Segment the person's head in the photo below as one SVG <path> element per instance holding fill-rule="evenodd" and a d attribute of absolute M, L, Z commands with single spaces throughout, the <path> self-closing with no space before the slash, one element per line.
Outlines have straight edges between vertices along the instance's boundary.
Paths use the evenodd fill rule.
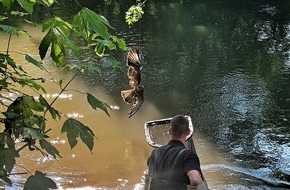
<path fill-rule="evenodd" d="M 179 138 L 185 137 L 190 133 L 189 126 L 189 122 L 187 118 L 185 116 L 181 115 L 177 115 L 173 117 L 170 123 L 169 133 L 173 139 L 181 139 Z"/>

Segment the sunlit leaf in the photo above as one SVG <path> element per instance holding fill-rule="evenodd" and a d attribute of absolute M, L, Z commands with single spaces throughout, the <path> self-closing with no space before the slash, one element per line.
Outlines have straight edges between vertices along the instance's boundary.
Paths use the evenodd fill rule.
<path fill-rule="evenodd" d="M 55 17 L 53 21 L 54 21 L 53 24 L 54 28 L 55 28 L 58 30 L 54 33 L 59 33 L 66 37 L 69 37 L 70 35 L 70 31 L 72 27 L 71 24 L 70 24 L 67 22 L 58 17 Z"/>
<path fill-rule="evenodd" d="M 0 147 L 0 167 L 1 169 L 4 165 L 6 170 L 8 173 L 12 173 L 11 172 L 15 164 L 15 158 L 20 156 L 19 155 L 18 152 L 13 148 L 8 148 Z"/>
<path fill-rule="evenodd" d="M 98 44 L 98 46 L 96 46 L 95 51 L 98 56 L 101 57 L 104 55 L 105 49 L 104 45 L 102 44 Z"/>
<path fill-rule="evenodd" d="M 35 1 L 27 0 L 17 0 L 17 1 L 25 11 L 26 11 L 30 14 L 32 14 L 33 10 L 33 7 L 35 3 Z"/>
<path fill-rule="evenodd" d="M 39 171 L 36 171 L 34 175 L 29 176 L 27 180 L 24 185 L 24 190 L 42 190 L 57 189 L 57 186 L 55 182 L 51 179 L 45 176 L 47 175 Z"/>
<path fill-rule="evenodd" d="M 62 158 L 59 153 L 59 152 L 52 144 L 48 142 L 44 139 L 40 139 L 40 146 L 44 149 L 51 155 L 56 159 L 56 158 L 58 155 L 61 159 Z"/>
<path fill-rule="evenodd" d="M 140 4 L 136 5 L 135 7 L 135 5 L 131 6 L 127 12 L 126 13 L 125 19 L 129 26 L 130 25 L 131 25 L 138 21 L 141 17 L 142 19 L 142 14 L 144 14 L 142 7 L 142 5 Z"/>
<path fill-rule="evenodd" d="M 117 36 L 112 36 L 113 41 L 117 42 L 119 48 L 123 50 L 126 50 L 127 49 L 126 44 L 124 39 L 116 37 Z"/>
<path fill-rule="evenodd" d="M 78 141 L 77 139 L 78 137 L 86 144 L 90 151 L 92 151 L 94 144 L 94 138 L 95 136 L 92 130 L 79 121 L 72 118 L 70 118 L 65 121 L 61 130 L 61 133 L 67 133 L 68 142 L 69 142 L 71 148 L 74 148 Z"/>
<path fill-rule="evenodd" d="M 60 42 L 56 40 L 58 39 L 53 38 L 51 49 L 51 54 L 50 54 L 55 66 L 61 67 L 62 66 L 63 66 L 65 55 L 65 49 L 62 43 L 58 43 Z"/>
<path fill-rule="evenodd" d="M 89 38 L 92 38 L 95 33 L 99 35 L 103 38 L 109 40 L 109 35 L 107 26 L 109 26 L 109 25 L 108 21 L 104 19 L 105 18 L 101 16 L 91 10 L 87 8 L 82 8 L 82 10 L 76 15 L 75 16 L 73 20 L 73 27 L 76 28 L 79 33 L 80 34 L 88 40 L 92 40 Z"/>
<path fill-rule="evenodd" d="M 98 108 L 102 110 L 110 117 L 110 116 L 108 112 L 107 108 L 109 108 L 111 107 L 106 104 L 107 103 L 102 102 L 89 93 L 87 93 L 87 99 L 88 103 L 92 106 L 93 109 L 97 110 L 97 108 Z"/>

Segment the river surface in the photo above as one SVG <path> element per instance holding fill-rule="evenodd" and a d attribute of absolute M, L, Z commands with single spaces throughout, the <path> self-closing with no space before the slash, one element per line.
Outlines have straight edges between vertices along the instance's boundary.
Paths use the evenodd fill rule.
<path fill-rule="evenodd" d="M 246 190 L 290 189 L 290 50 L 290 17 L 289 13 L 290 3 L 279 1 L 229 1 L 225 0 L 185 1 L 170 0 L 166 1 L 147 1 L 142 21 L 129 28 L 125 22 L 123 17 L 130 4 L 111 1 L 99 2 L 87 0 L 79 2 L 105 16 L 114 28 L 115 34 L 125 38 L 128 46 L 140 44 L 142 61 L 142 83 L 145 87 L 145 103 L 132 118 L 125 120 L 130 107 L 121 100 L 120 91 L 128 88 L 128 81 L 126 77 L 125 52 L 117 51 L 112 53 L 122 64 L 121 69 L 114 69 L 102 60 L 99 64 L 102 71 L 102 75 L 86 73 L 76 78 L 68 88 L 84 92 L 89 92 L 113 107 L 108 118 L 104 112 L 93 110 L 86 102 L 86 96 L 75 91 L 66 91 L 54 106 L 70 117 L 75 117 L 92 128 L 97 137 L 92 154 L 81 142 L 71 151 L 64 135 L 60 135 L 61 121 L 48 121 L 48 126 L 54 129 L 49 133 L 50 139 L 59 150 L 62 157 L 56 161 L 49 157 L 42 157 L 39 152 L 24 151 L 18 163 L 33 173 L 36 169 L 42 171 L 55 180 L 60 189 L 142 189 L 146 167 L 146 161 L 152 149 L 147 143 L 144 134 L 144 122 L 152 120 L 171 117 L 177 114 L 183 114 L 191 116 L 194 128 L 194 142 L 201 161 L 203 173 L 211 189 Z M 29 31 L 32 37 L 19 37 L 11 39 L 13 51 L 24 51 L 37 57 L 37 47 L 43 35 L 41 29 L 25 25 L 24 28 Z M 27 68 L 36 77 L 40 76 L 62 78 L 66 83 L 75 73 L 58 70 L 52 67 L 49 60 L 44 61 L 51 73 L 40 72 L 31 67 Z M 78 11 L 79 7 L 72 1 L 64 1 L 48 13 L 61 13 L 65 19 L 70 20 L 72 14 Z M 71 58 L 67 62 L 80 62 L 90 64 L 97 61 L 89 51 L 79 59 Z M 46 97 L 51 100 L 61 91 L 52 83 L 45 84 L 47 92 Z M 6 187 L 6 189 L 21 189 L 24 176 L 14 176 L 14 187 Z M 1 47 L 0 51 L 5 51 L 8 36 L 0 32 Z M 13 53 L 14 59 L 21 61 L 21 55 Z M 39 13 L 39 18 L 45 17 L 46 13 Z M 16 166 L 18 172 L 24 170 Z"/>

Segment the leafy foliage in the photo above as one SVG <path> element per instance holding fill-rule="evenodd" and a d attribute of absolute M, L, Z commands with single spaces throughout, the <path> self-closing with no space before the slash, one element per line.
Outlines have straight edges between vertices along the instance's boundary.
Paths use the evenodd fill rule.
<path fill-rule="evenodd" d="M 56 183 L 51 179 L 45 176 L 47 175 L 39 171 L 37 171 L 36 170 L 35 175 L 32 175 L 29 177 L 24 185 L 24 190 L 34 190 L 32 189 L 42 190 L 57 189 Z"/>
<path fill-rule="evenodd" d="M 87 98 L 88 102 L 92 107 L 92 108 L 96 110 L 98 108 L 102 110 L 109 116 L 110 116 L 108 112 L 107 108 L 109 108 L 111 107 L 107 104 L 99 100 L 92 95 L 88 93 L 87 94 Z"/>
<path fill-rule="evenodd" d="M 82 141 L 86 144 L 90 151 L 92 151 L 94 144 L 94 138 L 95 136 L 92 130 L 88 127 L 83 124 L 79 121 L 72 118 L 69 118 L 69 119 L 65 121 L 61 130 L 62 133 L 67 133 L 67 137 L 71 148 L 74 148 L 78 141 L 77 142 L 77 137 L 80 137 Z"/>
<path fill-rule="evenodd" d="M 0 17 L 0 29 L 9 34 L 8 45 L 7 43 L 6 52 L 0 52 L 0 104 L 4 109 L 0 117 L 0 160 L 0 179 L 12 186 L 10 178 L 21 151 L 27 147 L 30 151 L 37 150 L 41 152 L 43 156 L 51 156 L 56 159 L 61 157 L 60 153 L 55 146 L 50 143 L 48 134 L 51 129 L 47 124 L 48 112 L 53 120 L 60 119 L 63 114 L 59 111 L 53 108 L 53 104 L 58 97 L 49 103 L 41 93 L 47 93 L 42 83 L 48 81 L 44 78 L 35 78 L 25 71 L 20 64 L 16 62 L 10 54 L 10 41 L 14 36 L 23 35 L 28 35 L 30 34 L 17 25 L 15 19 L 24 21 L 32 24 L 34 23 L 25 19 L 27 15 L 33 17 L 35 5 L 44 6 L 46 10 L 57 1 L 54 0 L 0 0 L 0 7 L 6 11 Z M 67 89 L 67 87 L 77 74 L 85 70 L 101 72 L 100 69 L 81 62 L 77 66 L 72 66 L 66 62 L 67 52 L 69 50 L 77 57 L 82 49 L 87 50 L 93 50 L 99 59 L 104 59 L 115 68 L 120 67 L 120 63 L 109 55 L 107 51 L 118 50 L 126 50 L 126 44 L 123 39 L 110 34 L 109 30 L 113 29 L 107 19 L 91 10 L 87 8 L 83 7 L 73 18 L 71 23 L 56 16 L 49 16 L 42 24 L 42 29 L 44 36 L 38 47 L 40 60 L 35 59 L 32 55 L 16 52 L 23 56 L 27 63 L 43 71 L 47 71 L 42 60 L 49 57 L 54 65 L 60 68 L 67 67 L 67 65 L 76 70 L 78 70 L 75 75 L 67 84 L 63 86 L 62 80 L 52 79 L 60 88 L 59 95 Z M 91 129 L 80 121 L 68 117 L 61 128 L 61 133 L 66 133 L 69 145 L 72 149 L 77 145 L 79 138 L 92 152 L 94 145 L 95 135 Z M 35 174 L 30 176 L 24 185 L 24 189 L 44 189 L 57 188 L 56 184 L 42 172 L 36 170 Z M 100 109 L 110 116 L 108 111 L 110 107 L 107 103 L 103 102 L 95 97 L 91 94 L 87 93 L 87 100 L 91 107 L 96 110 Z M 40 95 L 37 97 L 23 93 L 21 87 L 29 88 Z M 23 146 L 17 149 L 15 145 L 16 141 L 20 142 Z M 5 96 L 9 93 L 14 96 Z"/>
<path fill-rule="evenodd" d="M 142 8 L 143 4 L 141 3 L 137 4 L 139 5 L 134 5 L 130 7 L 128 11 L 126 13 L 125 19 L 128 24 L 128 25 L 132 25 L 137 22 L 138 22 L 138 20 L 142 18 L 142 14 L 144 14 L 144 12 Z"/>

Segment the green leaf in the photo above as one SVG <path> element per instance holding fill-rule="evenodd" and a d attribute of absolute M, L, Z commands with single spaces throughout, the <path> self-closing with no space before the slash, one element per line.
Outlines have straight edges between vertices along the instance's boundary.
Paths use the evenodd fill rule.
<path fill-rule="evenodd" d="M 96 46 L 95 51 L 98 56 L 101 57 L 104 55 L 105 49 L 104 45 L 102 44 L 98 44 L 98 46 Z"/>
<path fill-rule="evenodd" d="M 17 27 L 15 27 L 13 26 L 0 24 L 0 28 L 6 32 L 10 34 L 17 35 L 21 34 L 23 35 L 27 35 L 29 34 L 25 31 Z"/>
<path fill-rule="evenodd" d="M 39 171 L 36 171 L 34 175 L 29 176 L 27 180 L 24 185 L 24 190 L 42 190 L 57 189 L 57 186 L 55 182 L 51 179 L 45 176 L 47 175 Z"/>
<path fill-rule="evenodd" d="M 17 0 L 17 1 L 25 11 L 26 11 L 30 14 L 32 14 L 33 10 L 33 7 L 35 3 L 35 1 L 27 0 Z"/>
<path fill-rule="evenodd" d="M 80 12 L 76 15 L 75 16 L 73 20 L 73 27 L 76 28 L 80 35 L 81 35 L 87 39 L 88 41 L 93 39 L 91 39 L 95 33 L 100 36 L 104 39 L 109 40 L 109 35 L 107 26 L 110 26 L 108 21 L 103 17 L 99 15 L 91 10 L 87 8 L 82 8 Z"/>
<path fill-rule="evenodd" d="M 56 159 L 56 158 L 58 155 L 61 159 L 62 158 L 59 153 L 59 152 L 52 144 L 48 142 L 44 139 L 40 139 L 40 146 L 44 149 L 51 155 Z"/>
<path fill-rule="evenodd" d="M 51 29 L 44 37 L 41 42 L 38 49 L 39 49 L 39 54 L 42 60 L 43 59 L 44 59 L 46 55 L 47 52 L 52 40 L 51 31 Z"/>
<path fill-rule="evenodd" d="M 124 39 L 116 37 L 117 36 L 112 36 L 113 41 L 117 42 L 118 45 L 120 49 L 125 51 L 126 50 L 127 50 L 126 44 Z"/>
<path fill-rule="evenodd" d="M 7 12 L 10 13 L 12 9 L 14 2 L 14 0 L 1 0 L 4 7 Z"/>
<path fill-rule="evenodd" d="M 25 59 L 29 62 L 33 64 L 42 70 L 43 70 L 47 71 L 43 65 L 43 63 L 36 60 L 30 56 L 26 54 Z"/>
<path fill-rule="evenodd" d="M 23 127 L 22 132 L 22 134 L 24 138 L 35 139 L 43 139 L 48 137 L 49 136 L 38 129 L 30 127 Z"/>
<path fill-rule="evenodd" d="M 15 164 L 15 158 L 20 156 L 19 155 L 18 152 L 13 148 L 8 148 L 0 147 L 0 167 L 1 169 L 4 165 L 6 170 L 8 173 L 12 173 L 11 172 Z"/>
<path fill-rule="evenodd" d="M 70 118 L 65 121 L 61 130 L 61 133 L 67 133 L 67 136 L 71 149 L 74 148 L 78 141 L 77 140 L 78 137 L 80 137 L 83 142 L 84 143 L 86 144 L 90 151 L 92 151 L 94 144 L 94 138 L 95 136 L 92 130 L 88 127 L 83 124 L 79 121 L 72 118 Z"/>
<path fill-rule="evenodd" d="M 51 53 L 50 55 L 53 61 L 55 66 L 61 67 L 63 64 L 65 56 L 65 49 L 63 45 L 63 44 L 58 42 L 57 39 L 53 38 L 55 39 L 52 41 Z"/>
<path fill-rule="evenodd" d="M 44 111 L 44 106 L 39 102 L 35 101 L 33 96 L 24 96 L 23 99 L 23 104 L 28 106 L 31 109 L 35 111 L 40 111 L 40 112 Z"/>
<path fill-rule="evenodd" d="M 87 99 L 88 103 L 92 106 L 93 109 L 97 110 L 97 108 L 98 108 L 102 110 L 110 117 L 109 113 L 108 112 L 107 108 L 109 108 L 111 107 L 106 104 L 107 103 L 102 102 L 96 98 L 92 95 L 88 93 L 87 94 Z"/>

